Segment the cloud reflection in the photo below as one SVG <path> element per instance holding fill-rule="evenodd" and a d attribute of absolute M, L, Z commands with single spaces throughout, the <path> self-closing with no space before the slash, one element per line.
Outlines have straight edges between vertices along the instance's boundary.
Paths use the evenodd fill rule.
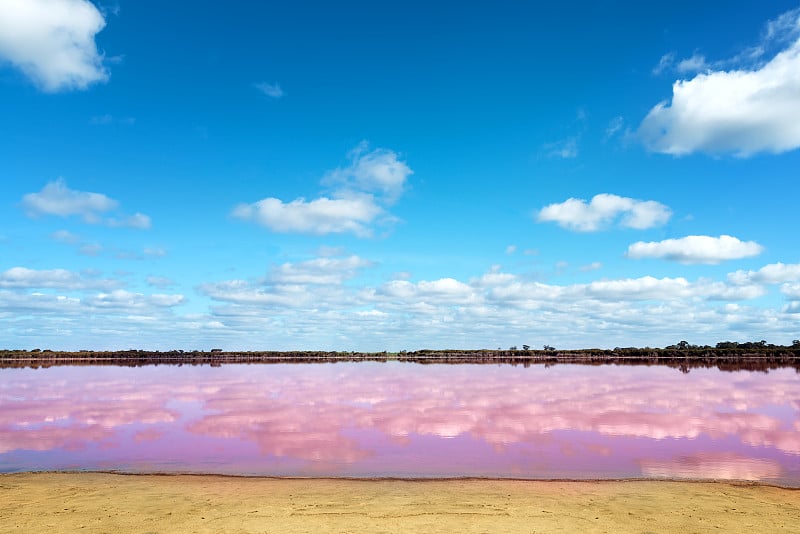
<path fill-rule="evenodd" d="M 679 457 L 668 461 L 646 460 L 641 461 L 642 472 L 646 477 L 669 478 L 705 479 L 732 480 L 753 480 L 774 479 L 780 477 L 782 469 L 779 463 L 770 460 L 749 458 L 729 453 L 702 453 L 689 456 Z"/>
<path fill-rule="evenodd" d="M 761 455 L 769 449 L 795 463 L 800 452 L 800 377 L 791 369 L 760 373 L 697 370 L 686 376 L 668 368 L 611 366 L 603 367 L 559 366 L 541 367 L 362 364 L 268 365 L 181 368 L 103 368 L 90 374 L 73 371 L 65 378 L 59 368 L 19 371 L 17 379 L 0 381 L 0 453 L 20 449 L 42 451 L 113 439 L 155 457 L 169 447 L 170 434 L 181 433 L 192 448 L 204 451 L 219 464 L 234 463 L 247 443 L 255 447 L 264 472 L 270 472 L 269 457 L 304 462 L 336 471 L 344 466 L 392 464 L 399 471 L 412 468 L 426 452 L 415 445 L 423 438 L 438 438 L 444 461 L 451 461 L 446 453 L 470 455 L 490 463 L 502 458 L 516 470 L 526 456 L 551 447 L 560 452 L 548 462 L 569 464 L 586 453 L 611 467 L 636 463 L 636 458 L 653 458 L 638 464 L 645 476 L 664 476 L 657 473 L 693 473 L 692 478 L 726 478 L 720 474 L 728 468 L 735 478 L 775 478 L 782 472 L 781 463 L 753 458 L 752 466 L 744 454 Z M 220 443 L 243 444 L 222 451 Z M 673 460 L 675 450 L 691 460 Z"/>

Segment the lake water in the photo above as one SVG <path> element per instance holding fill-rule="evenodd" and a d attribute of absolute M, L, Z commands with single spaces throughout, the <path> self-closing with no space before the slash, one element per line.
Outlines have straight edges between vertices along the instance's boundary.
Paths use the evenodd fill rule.
<path fill-rule="evenodd" d="M 759 372 L 694 369 L 687 375 L 668 367 L 600 366 L 421 365 L 396 363 L 281 364 L 205 366 L 85 367 L 55 367 L 44 369 L 0 369 L 0 472 L 47 470 L 119 470 L 129 472 L 192 472 L 282 476 L 407 477 L 505 477 L 535 479 L 681 478 L 753 480 L 800 487 L 800 375 L 793 368 Z"/>

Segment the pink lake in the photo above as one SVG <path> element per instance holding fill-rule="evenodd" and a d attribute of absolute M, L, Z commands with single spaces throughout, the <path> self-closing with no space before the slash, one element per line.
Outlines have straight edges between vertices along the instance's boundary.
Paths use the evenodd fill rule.
<path fill-rule="evenodd" d="M 800 375 L 793 368 L 759 372 L 694 369 L 687 375 L 668 367 L 600 366 L 421 365 L 398 363 L 281 364 L 205 366 L 87 367 L 56 367 L 44 369 L 0 369 L 0 472 L 51 470 L 111 470 L 129 472 L 190 472 L 282 476 L 381 477 L 485 477 L 539 479 L 671 478 L 749 480 L 800 487 Z"/>

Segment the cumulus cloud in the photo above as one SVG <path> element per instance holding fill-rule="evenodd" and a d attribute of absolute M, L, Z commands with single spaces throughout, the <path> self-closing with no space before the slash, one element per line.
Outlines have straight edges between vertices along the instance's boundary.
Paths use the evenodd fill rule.
<path fill-rule="evenodd" d="M 101 193 L 81 191 L 70 189 L 62 177 L 45 185 L 41 191 L 23 195 L 22 206 L 28 216 L 37 217 L 44 215 L 50 215 L 63 217 L 78 216 L 85 222 L 91 224 L 103 223 L 111 227 L 127 227 L 141 229 L 148 229 L 152 225 L 149 217 L 141 213 L 136 213 L 132 216 L 112 217 L 103 217 L 109 212 L 116 210 L 120 204 L 116 201 Z"/>
<path fill-rule="evenodd" d="M 259 82 L 254 85 L 257 90 L 263 94 L 269 97 L 276 99 L 280 98 L 284 96 L 284 92 L 278 83 Z"/>
<path fill-rule="evenodd" d="M 36 270 L 24 267 L 14 267 L 0 273 L 0 288 L 19 289 L 26 289 L 51 288 L 67 290 L 78 290 L 93 289 L 108 290 L 118 286 L 119 282 L 108 279 L 101 279 L 75 272 L 62 269 L 42 270 Z"/>
<path fill-rule="evenodd" d="M 248 306 L 300 308 L 304 307 L 325 308 L 346 304 L 349 299 L 342 288 L 344 282 L 357 276 L 361 270 L 373 266 L 373 262 L 355 255 L 348 256 L 322 256 L 296 263 L 288 262 L 272 267 L 265 276 L 257 280 L 231 280 L 202 284 L 197 288 L 201 293 L 215 300 Z"/>
<path fill-rule="evenodd" d="M 295 308 L 308 306 L 314 302 L 314 297 L 305 286 L 293 284 L 263 286 L 259 284 L 254 284 L 246 280 L 226 280 L 228 281 L 213 282 L 202 284 L 198 287 L 198 292 L 215 300 L 242 305 L 265 307 Z"/>
<path fill-rule="evenodd" d="M 781 293 L 791 300 L 800 300 L 800 283 L 787 283 L 782 285 L 780 289 Z"/>
<path fill-rule="evenodd" d="M 98 52 L 94 37 L 105 27 L 105 20 L 95 5 L 87 0 L 0 0 L 0 59 L 4 59 L 18 68 L 44 91 L 51 92 L 72 89 L 85 89 L 91 84 L 108 80 L 108 73 L 103 64 L 103 56 Z"/>
<path fill-rule="evenodd" d="M 593 197 L 589 203 L 582 199 L 570 198 L 561 203 L 555 203 L 542 208 L 538 213 L 537 218 L 538 222 L 555 222 L 566 229 L 583 232 L 591 232 L 599 230 L 616 220 L 620 226 L 635 229 L 645 229 L 661 225 L 668 221 L 672 213 L 668 207 L 656 201 L 644 201 L 612 194 L 598 194 Z"/>
<path fill-rule="evenodd" d="M 447 305 L 454 304 L 465 304 L 476 301 L 480 298 L 474 289 L 468 284 L 449 277 L 428 281 L 424 280 L 416 283 L 404 280 L 393 280 L 383 285 L 377 289 L 376 294 L 394 299 L 400 299 L 410 302 Z"/>
<path fill-rule="evenodd" d="M 58 242 L 65 244 L 74 246 L 79 254 L 89 256 L 98 256 L 103 250 L 103 246 L 97 243 L 89 242 L 85 241 L 79 236 L 66 230 L 58 230 L 50 235 L 51 238 Z"/>
<path fill-rule="evenodd" d="M 644 276 L 637 278 L 596 280 L 587 284 L 554 285 L 537 282 L 526 282 L 513 277 L 491 287 L 487 297 L 492 300 L 510 305 L 532 308 L 552 305 L 557 302 L 631 302 L 653 300 L 661 301 L 682 300 L 746 300 L 759 297 L 765 293 L 762 287 L 755 285 L 732 286 L 724 283 L 706 280 L 690 281 L 682 277 L 677 278 Z"/>
<path fill-rule="evenodd" d="M 430 346 L 496 346 L 498 336 L 544 336 L 550 341 L 576 346 L 587 343 L 616 345 L 621 342 L 651 344 L 658 342 L 669 344 L 691 332 L 711 342 L 726 338 L 741 338 L 757 324 L 767 332 L 781 332 L 785 337 L 792 328 L 786 314 L 779 309 L 761 309 L 739 304 L 765 295 L 767 288 L 759 283 L 737 284 L 726 281 L 646 276 L 636 278 L 602 279 L 587 283 L 559 285 L 530 281 L 527 277 L 504 272 L 497 266 L 480 277 L 464 280 L 449 277 L 416 281 L 407 276 L 398 277 L 374 287 L 340 283 L 345 277 L 331 276 L 323 286 L 314 279 L 293 278 L 286 284 L 277 276 L 258 281 L 237 280 L 208 284 L 200 291 L 215 300 L 230 305 L 213 307 L 213 315 L 228 328 L 249 330 L 256 328 L 295 332 L 299 336 L 334 336 L 352 343 L 369 343 L 363 332 L 378 345 L 408 346 L 408 331 L 416 332 L 415 338 Z M 274 314 L 264 316 L 263 309 L 281 310 L 277 321 Z"/>
<path fill-rule="evenodd" d="M 85 222 L 92 223 L 100 222 L 100 214 L 115 209 L 119 203 L 103 194 L 71 190 L 63 179 L 59 178 L 58 180 L 46 184 L 40 192 L 25 194 L 21 202 L 29 216 L 52 215 L 64 217 L 74 215 L 82 217 Z"/>
<path fill-rule="evenodd" d="M 320 235 L 334 233 L 351 232 L 361 236 L 369 234 L 368 225 L 383 213 L 383 209 L 375 203 L 374 198 L 368 194 L 351 198 L 331 198 L 323 197 L 309 201 L 301 198 L 286 203 L 276 198 L 266 198 L 251 204 L 241 204 L 233 210 L 232 215 L 237 218 L 258 223 L 278 233 L 308 233 Z"/>
<path fill-rule="evenodd" d="M 759 297 L 764 294 L 763 289 L 757 286 L 748 286 L 732 287 L 722 283 L 703 280 L 691 282 L 682 277 L 676 278 L 665 277 L 660 279 L 650 276 L 633 279 L 608 280 L 596 281 L 584 286 L 574 286 L 581 292 L 590 297 L 603 299 L 636 300 L 664 300 L 700 298 L 714 300 L 745 300 Z"/>
<path fill-rule="evenodd" d="M 628 247 L 627 256 L 634 259 L 649 258 L 659 258 L 686 264 L 717 264 L 724 261 L 756 256 L 763 252 L 763 247 L 754 241 L 744 242 L 735 237 L 724 235 L 717 237 L 698 235 L 692 235 L 677 239 L 669 239 L 657 242 L 635 242 Z"/>
<path fill-rule="evenodd" d="M 107 293 L 99 293 L 85 299 L 86 304 L 94 308 L 135 310 L 136 309 L 153 307 L 166 308 L 173 307 L 184 302 L 184 296 L 179 294 L 158 294 L 146 295 L 139 293 L 132 292 L 122 289 L 117 289 Z"/>
<path fill-rule="evenodd" d="M 751 339 L 754 331 L 762 338 L 784 343 L 796 338 L 796 314 L 800 312 L 800 265 L 772 264 L 757 270 L 732 273 L 722 279 L 646 276 L 612 279 L 600 278 L 584 283 L 555 284 L 533 281 L 529 275 L 506 272 L 496 265 L 480 276 L 467 279 L 446 276 L 418 280 L 404 272 L 381 284 L 363 281 L 362 272 L 375 264 L 367 259 L 341 253 L 274 265 L 260 278 L 212 281 L 197 286 L 197 292 L 212 301 L 207 311 L 180 315 L 172 311 L 186 299 L 160 290 L 153 296 L 122 289 L 120 282 L 104 280 L 99 274 L 14 268 L 0 274 L 0 325 L 9 330 L 9 339 L 27 344 L 25 332 L 36 332 L 36 343 L 67 343 L 66 331 L 72 329 L 87 339 L 96 339 L 100 328 L 116 346 L 159 346 L 166 347 L 224 346 L 246 349 L 258 345 L 283 349 L 320 348 L 375 350 L 432 347 L 495 347 L 521 343 L 548 344 L 563 348 L 587 346 L 645 345 L 662 346 L 683 339 L 712 344 L 723 339 Z M 773 283 L 787 301 L 779 305 L 757 299 L 769 291 Z M 171 281 L 149 276 L 147 284 L 166 288 Z"/>
<path fill-rule="evenodd" d="M 408 178 L 413 172 L 407 164 L 399 159 L 398 154 L 390 150 L 382 149 L 377 149 L 370 151 L 367 143 L 363 142 L 350 153 L 351 164 L 345 167 L 338 168 L 328 173 L 323 179 L 323 184 L 332 185 L 341 190 L 374 193 L 380 195 L 388 203 L 393 203 L 402 193 Z"/>
<path fill-rule="evenodd" d="M 709 68 L 709 66 L 704 56 L 695 52 L 691 57 L 684 59 L 677 63 L 676 68 L 679 73 L 694 73 L 703 71 Z"/>
<path fill-rule="evenodd" d="M 745 284 L 756 283 L 775 284 L 789 282 L 796 282 L 800 281 L 800 264 L 786 264 L 778 262 L 779 263 L 769 264 L 756 271 L 747 271 L 739 270 L 728 275 L 729 281 L 736 284 Z"/>
<path fill-rule="evenodd" d="M 697 54 L 677 64 L 679 71 L 705 70 L 692 79 L 676 81 L 673 85 L 672 102 L 662 102 L 654 106 L 639 126 L 638 135 L 649 150 L 679 156 L 697 152 L 717 154 L 730 153 L 745 157 L 761 152 L 780 153 L 800 147 L 800 20 L 800 10 L 792 10 L 768 25 L 765 42 L 789 42 L 767 62 L 747 67 L 715 70 L 707 66 L 705 58 Z M 759 58 L 764 48 L 758 47 L 743 55 L 750 58 Z M 744 58 L 736 58 L 736 62 L 744 62 Z"/>
<path fill-rule="evenodd" d="M 267 277 L 267 281 L 274 283 L 295 284 L 340 284 L 346 280 L 354 277 L 362 269 L 375 265 L 370 261 L 353 255 L 348 257 L 337 258 L 333 257 L 321 257 L 298 263 L 285 263 L 273 269 Z"/>
<path fill-rule="evenodd" d="M 394 203 L 402 192 L 408 178 L 413 172 L 393 151 L 382 149 L 368 150 L 367 144 L 363 143 L 350 153 L 351 165 L 331 171 L 323 177 L 322 184 L 333 187 L 332 195 L 310 200 L 301 197 L 287 203 L 272 196 L 253 203 L 241 203 L 232 210 L 232 217 L 257 223 L 275 232 L 286 233 L 305 233 L 321 235 L 333 233 L 353 233 L 362 237 L 372 235 L 371 225 L 380 220 L 386 221 L 393 218 L 386 213 L 385 207 Z"/>

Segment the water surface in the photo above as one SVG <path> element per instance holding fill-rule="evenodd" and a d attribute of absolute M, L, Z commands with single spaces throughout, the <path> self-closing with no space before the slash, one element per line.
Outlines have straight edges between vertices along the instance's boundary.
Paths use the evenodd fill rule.
<path fill-rule="evenodd" d="M 688 375 L 667 367 L 597 366 L 422 365 L 397 363 L 342 363 L 305 365 L 282 364 L 206 366 L 72 367 L 0 370 L 0 471 L 69 470 L 119 470 L 131 472 L 194 472 L 286 476 L 409 477 L 506 477 L 540 479 L 651 478 L 737 479 L 800 486 L 800 375 L 792 368 L 758 372 L 693 369 Z"/>

